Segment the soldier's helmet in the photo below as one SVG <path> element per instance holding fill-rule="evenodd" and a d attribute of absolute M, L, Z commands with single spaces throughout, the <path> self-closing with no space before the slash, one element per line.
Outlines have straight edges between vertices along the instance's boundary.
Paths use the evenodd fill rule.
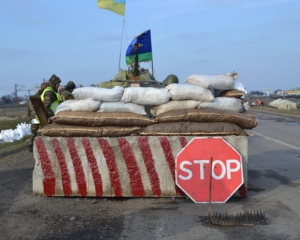
<path fill-rule="evenodd" d="M 179 83 L 178 77 L 176 75 L 172 74 L 171 74 L 166 77 L 166 78 L 163 82 L 163 84 L 167 86 L 168 85 L 175 83 L 179 84 L 177 83 Z"/>
<path fill-rule="evenodd" d="M 57 77 L 54 73 L 49 80 L 50 85 L 53 86 L 57 84 L 57 83 L 61 83 L 61 81 L 59 77 Z"/>
<path fill-rule="evenodd" d="M 76 86 L 74 82 L 73 81 L 69 81 L 65 87 L 65 89 L 70 89 L 71 90 L 76 88 Z"/>

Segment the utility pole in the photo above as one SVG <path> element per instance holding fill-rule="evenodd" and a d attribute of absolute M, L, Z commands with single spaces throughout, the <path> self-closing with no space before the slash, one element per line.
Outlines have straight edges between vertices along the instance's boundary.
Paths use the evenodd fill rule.
<path fill-rule="evenodd" d="M 17 104 L 17 86 L 19 85 L 15 84 L 15 95 L 14 93 L 15 97 L 15 104 Z"/>

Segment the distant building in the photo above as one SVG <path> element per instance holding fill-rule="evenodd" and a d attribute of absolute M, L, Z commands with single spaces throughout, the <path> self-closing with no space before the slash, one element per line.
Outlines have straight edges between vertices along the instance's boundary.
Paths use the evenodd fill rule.
<path fill-rule="evenodd" d="M 284 93 L 284 95 L 285 97 L 298 98 L 300 97 L 300 90 L 287 90 L 283 91 Z"/>

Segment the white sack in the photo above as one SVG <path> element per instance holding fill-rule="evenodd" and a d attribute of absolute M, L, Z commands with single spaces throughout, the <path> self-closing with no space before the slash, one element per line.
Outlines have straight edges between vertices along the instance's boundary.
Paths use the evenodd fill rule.
<path fill-rule="evenodd" d="M 61 111 L 69 110 L 74 111 L 80 111 L 95 112 L 99 109 L 101 101 L 95 101 L 91 99 L 87 99 L 85 100 L 68 100 L 62 103 L 58 106 L 55 114 L 56 114 Z"/>
<path fill-rule="evenodd" d="M 71 111 L 71 108 L 68 106 L 72 103 L 74 103 L 79 100 L 68 100 L 66 101 L 65 101 L 58 105 L 55 113 L 56 114 L 61 111 Z"/>
<path fill-rule="evenodd" d="M 248 111 L 250 109 L 250 105 L 248 101 L 247 101 L 243 103 L 243 106 L 246 111 Z"/>
<path fill-rule="evenodd" d="M 229 110 L 239 112 L 244 112 L 245 109 L 244 108 L 241 100 L 237 98 L 229 97 L 217 97 L 211 102 L 204 102 L 200 103 L 198 108 L 208 108 L 224 110 Z"/>
<path fill-rule="evenodd" d="M 247 92 L 243 84 L 239 82 L 235 81 L 234 84 L 234 89 L 241 91 L 243 91 L 246 95 L 247 93 Z"/>
<path fill-rule="evenodd" d="M 200 103 L 200 101 L 190 100 L 185 100 L 181 101 L 171 101 L 167 103 L 160 105 L 151 109 L 151 112 L 153 116 L 156 116 L 160 114 L 168 111 L 184 109 L 192 109 L 197 108 Z"/>
<path fill-rule="evenodd" d="M 18 133 L 15 131 L 11 129 L 7 129 L 9 130 L 6 130 L 6 132 L 11 138 L 11 139 L 15 141 L 16 140 L 20 140 L 21 139 Z"/>
<path fill-rule="evenodd" d="M 84 87 L 75 89 L 72 93 L 76 100 L 84 100 L 90 98 L 93 100 L 97 101 L 114 102 L 120 101 L 121 98 L 124 90 L 124 88 L 119 86 L 115 86 L 114 88 L 110 89 L 95 87 Z"/>
<path fill-rule="evenodd" d="M 19 140 L 23 138 L 23 137 L 31 134 L 30 124 L 23 123 L 19 123 L 21 124 L 18 124 L 16 129 L 12 130 L 13 129 L 2 130 L 0 134 L 0 143 L 3 142 L 14 142 L 15 140 Z"/>
<path fill-rule="evenodd" d="M 23 123 L 19 123 L 21 124 L 18 124 L 16 129 L 15 130 L 20 136 L 22 139 L 24 136 L 31 135 L 31 124 Z"/>
<path fill-rule="evenodd" d="M 134 113 L 142 115 L 146 115 L 146 114 L 144 106 L 132 103 L 116 102 L 105 102 L 100 105 L 100 109 L 96 112 L 127 112 Z"/>
<path fill-rule="evenodd" d="M 127 87 L 129 88 L 125 88 L 121 101 L 125 102 L 126 103 L 133 103 L 141 105 L 160 105 L 165 103 L 169 101 L 171 97 L 170 93 L 164 88 L 160 89 L 149 87 L 144 87 L 146 88 L 140 87 Z"/>
<path fill-rule="evenodd" d="M 30 135 L 31 135 L 31 124 L 25 123 L 21 123 L 22 128 L 25 133 L 27 136 Z"/>
<path fill-rule="evenodd" d="M 192 75 L 187 78 L 188 79 L 183 80 L 188 83 L 204 87 L 204 88 L 220 90 L 230 90 L 234 88 L 234 82 L 238 77 L 238 76 L 234 71 L 233 73 L 225 75 L 214 75 L 210 76 L 208 75 Z"/>
<path fill-rule="evenodd" d="M 14 141 L 10 135 L 7 130 L 2 130 L 0 134 L 0 139 L 5 142 L 14 142 Z"/>
<path fill-rule="evenodd" d="M 166 87 L 166 88 L 171 95 L 172 100 L 191 100 L 202 101 L 206 101 L 208 102 L 213 100 L 214 98 L 212 92 L 208 89 L 203 87 L 190 84 L 171 84 L 167 86 Z"/>

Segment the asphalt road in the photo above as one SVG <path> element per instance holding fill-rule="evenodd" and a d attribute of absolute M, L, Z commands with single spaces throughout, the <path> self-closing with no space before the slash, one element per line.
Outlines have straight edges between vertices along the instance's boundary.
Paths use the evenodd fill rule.
<path fill-rule="evenodd" d="M 226 204 L 212 204 L 211 211 L 233 214 L 240 212 L 262 210 L 267 216 L 267 225 L 247 226 L 215 226 L 207 222 L 208 204 L 196 204 L 186 198 L 119 198 L 65 198 L 37 196 L 32 194 L 32 174 L 34 163 L 33 155 L 26 151 L 0 159 L 0 239 L 173 239 L 225 239 L 241 239 L 246 240 L 251 239 L 300 240 L 300 212 L 299 208 L 300 186 L 300 144 L 299 140 L 300 132 L 300 118 L 290 119 L 286 117 L 255 112 L 260 121 L 258 126 L 251 131 L 256 135 L 249 138 L 249 192 L 247 198 L 231 198 Z"/>

